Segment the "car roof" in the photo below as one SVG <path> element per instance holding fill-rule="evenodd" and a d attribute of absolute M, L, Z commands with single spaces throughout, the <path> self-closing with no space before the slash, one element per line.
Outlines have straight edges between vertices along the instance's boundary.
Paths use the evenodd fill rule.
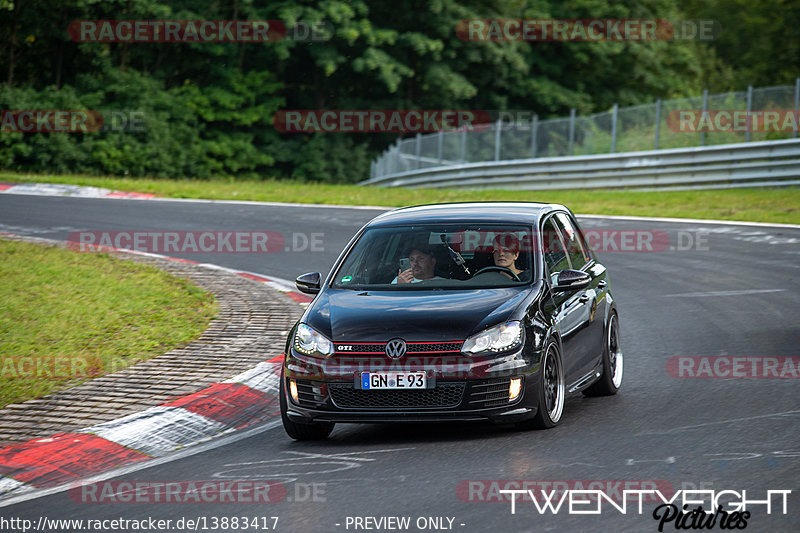
<path fill-rule="evenodd" d="M 569 210 L 562 205 L 530 202 L 470 202 L 468 203 L 448 203 L 413 206 L 396 209 L 380 215 L 371 221 L 368 226 L 375 226 L 432 223 L 463 222 L 490 222 L 531 224 L 536 222 L 541 216 L 554 210 Z"/>

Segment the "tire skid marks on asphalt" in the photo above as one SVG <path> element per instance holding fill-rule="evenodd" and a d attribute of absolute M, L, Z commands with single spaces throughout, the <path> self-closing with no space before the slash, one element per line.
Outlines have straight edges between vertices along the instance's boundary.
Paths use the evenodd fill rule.
<path fill-rule="evenodd" d="M 762 419 L 768 419 L 788 417 L 795 417 L 800 416 L 800 410 L 794 410 L 782 412 L 731 419 L 721 420 L 699 424 L 683 426 L 664 430 L 641 432 L 635 435 L 636 436 L 668 435 L 692 430 L 703 429 L 710 426 L 721 425 L 728 425 L 740 422 Z"/>
<path fill-rule="evenodd" d="M 56 226 L 34 227 L 30 227 L 4 224 L 0 224 L 0 233 L 5 233 L 15 235 L 33 236 L 39 234 L 48 234 L 69 233 L 82 230 L 80 228 L 69 226 Z"/>
<path fill-rule="evenodd" d="M 705 297 L 728 296 L 741 296 L 755 294 L 759 294 L 779 292 L 783 292 L 788 289 L 743 289 L 741 290 L 713 291 L 670 294 L 663 295 L 663 297 Z"/>
<path fill-rule="evenodd" d="M 417 449 L 413 447 L 383 449 L 360 452 L 353 452 L 329 454 L 293 451 L 283 452 L 295 456 L 260 461 L 226 464 L 225 467 L 232 467 L 232 469 L 215 473 L 212 477 L 216 478 L 247 479 L 270 479 L 287 483 L 295 481 L 301 476 L 329 474 L 358 468 L 365 464 L 379 461 L 378 457 L 365 457 L 371 454 L 391 453 Z"/>

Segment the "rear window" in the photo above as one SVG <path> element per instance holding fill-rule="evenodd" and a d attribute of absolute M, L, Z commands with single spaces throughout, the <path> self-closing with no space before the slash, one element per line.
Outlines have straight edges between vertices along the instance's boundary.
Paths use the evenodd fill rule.
<path fill-rule="evenodd" d="M 528 284 L 534 279 L 534 271 L 532 233 L 529 227 L 515 225 L 449 224 L 371 228 L 367 230 L 353 246 L 336 272 L 332 284 L 334 288 L 385 290 L 468 289 L 512 286 Z"/>

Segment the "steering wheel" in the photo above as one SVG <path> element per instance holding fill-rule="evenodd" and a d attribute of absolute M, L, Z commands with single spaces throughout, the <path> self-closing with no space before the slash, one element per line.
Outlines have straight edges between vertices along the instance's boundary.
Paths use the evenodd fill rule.
<path fill-rule="evenodd" d="M 521 281 L 517 274 L 514 273 L 510 268 L 493 265 L 491 265 L 483 268 L 476 272 L 473 277 L 477 276 L 485 272 L 493 271 L 497 271 L 509 274 L 513 280 L 517 281 Z"/>

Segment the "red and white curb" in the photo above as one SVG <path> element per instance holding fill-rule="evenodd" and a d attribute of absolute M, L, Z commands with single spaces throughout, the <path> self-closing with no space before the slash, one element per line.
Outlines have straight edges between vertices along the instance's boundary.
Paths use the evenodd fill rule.
<path fill-rule="evenodd" d="M 279 377 L 283 354 L 238 375 L 194 393 L 116 420 L 92 426 L 73 432 L 57 434 L 0 449 L 0 498 L 15 496 L 28 491 L 62 486 L 116 468 L 154 459 L 237 430 L 270 420 L 279 414 Z M 202 267 L 227 271 L 265 284 L 288 295 L 301 306 L 307 306 L 311 298 L 290 288 L 286 281 L 228 268 L 150 253 L 112 249 L 183 262 L 194 263 Z"/>
<path fill-rule="evenodd" d="M 0 193 L 51 196 L 69 196 L 89 198 L 117 198 L 140 199 L 150 199 L 155 198 L 155 194 L 119 191 L 96 187 L 61 184 L 35 183 L 21 183 L 23 184 L 5 182 L 0 184 Z"/>

